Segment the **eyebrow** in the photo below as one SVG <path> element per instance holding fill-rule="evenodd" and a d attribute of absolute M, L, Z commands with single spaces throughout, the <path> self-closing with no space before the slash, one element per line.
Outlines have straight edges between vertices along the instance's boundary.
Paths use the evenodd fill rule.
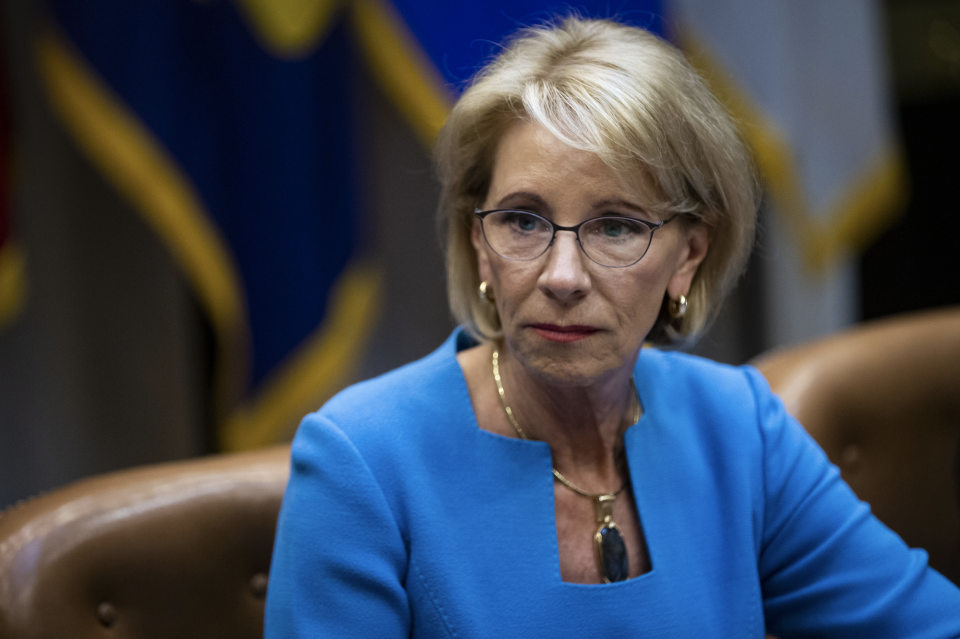
<path fill-rule="evenodd" d="M 521 198 L 534 201 L 538 205 L 546 209 L 550 209 L 550 208 L 544 199 L 535 193 L 524 191 L 518 191 L 510 193 L 499 200 L 496 207 L 500 208 L 504 207 L 504 203 L 516 198 Z"/>
<path fill-rule="evenodd" d="M 629 209 L 639 214 L 649 213 L 648 210 L 639 205 L 629 201 L 621 199 L 604 199 L 593 204 L 594 209 L 599 209 L 611 206 L 617 206 Z"/>
<path fill-rule="evenodd" d="M 642 213 L 647 211 L 644 207 L 624 199 L 612 198 L 597 201 L 592 206 L 593 209 L 598 209 L 610 206 L 619 206 L 633 210 Z M 497 205 L 502 206 L 507 202 L 515 198 L 522 198 L 534 201 L 537 204 L 546 208 L 550 208 L 546 201 L 542 197 L 535 193 L 526 191 L 517 191 L 510 193 L 499 200 Z"/>

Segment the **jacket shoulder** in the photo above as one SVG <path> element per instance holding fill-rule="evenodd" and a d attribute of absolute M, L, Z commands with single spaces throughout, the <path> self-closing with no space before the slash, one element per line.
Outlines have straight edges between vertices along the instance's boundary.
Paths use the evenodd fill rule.
<path fill-rule="evenodd" d="M 377 377 L 350 386 L 333 397 L 317 411 L 306 416 L 301 424 L 297 437 L 309 437 L 311 431 L 322 427 L 336 429 L 362 451 L 387 446 L 401 446 L 404 440 L 410 443 L 421 438 L 417 433 L 429 438 L 433 425 L 448 421 L 464 406 L 470 406 L 469 397 L 456 356 L 455 346 L 448 340 L 440 348 L 423 358 Z"/>

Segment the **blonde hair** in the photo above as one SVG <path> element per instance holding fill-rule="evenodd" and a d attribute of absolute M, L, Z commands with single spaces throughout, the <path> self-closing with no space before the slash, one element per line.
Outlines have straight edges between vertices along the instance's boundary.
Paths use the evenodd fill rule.
<path fill-rule="evenodd" d="M 671 320 L 664 302 L 658 319 L 647 339 L 662 346 L 692 339 L 712 321 L 722 301 L 741 274 L 753 244 L 759 190 L 751 161 L 733 120 L 678 50 L 651 33 L 611 21 L 566 17 L 559 22 L 523 29 L 508 41 L 502 52 L 479 72 L 454 107 L 439 136 L 435 156 L 441 191 L 437 220 L 445 236 L 449 303 L 455 319 L 481 340 L 500 337 L 500 323 L 494 305 L 481 302 L 477 293 L 480 282 L 476 254 L 470 239 L 475 209 L 487 196 L 495 153 L 504 131 L 517 120 L 535 121 L 570 146 L 596 154 L 628 184 L 637 184 L 646 177 L 659 191 L 649 207 L 663 218 L 678 213 L 690 223 L 704 223 L 709 229 L 710 247 L 692 282 L 687 313 L 681 320 Z"/>

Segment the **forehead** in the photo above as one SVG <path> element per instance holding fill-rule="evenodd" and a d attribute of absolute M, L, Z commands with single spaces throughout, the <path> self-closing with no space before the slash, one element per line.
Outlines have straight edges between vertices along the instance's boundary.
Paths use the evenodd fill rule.
<path fill-rule="evenodd" d="M 546 200 L 583 205 L 592 201 L 616 199 L 632 201 L 641 206 L 652 203 L 654 189 L 648 175 L 639 170 L 631 172 L 627 180 L 595 153 L 574 147 L 559 138 L 542 125 L 534 121 L 518 120 L 507 128 L 500 140 L 494 156 L 487 202 L 490 206 L 515 204 L 505 201 L 517 194 L 533 193 Z"/>

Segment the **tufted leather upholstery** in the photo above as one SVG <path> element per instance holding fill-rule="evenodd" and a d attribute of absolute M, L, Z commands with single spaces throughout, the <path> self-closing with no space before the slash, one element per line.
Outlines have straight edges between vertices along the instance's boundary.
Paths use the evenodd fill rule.
<path fill-rule="evenodd" d="M 0 515 L 0 635 L 3 639 L 80 638 L 86 637 L 227 638 L 262 637 L 265 592 L 277 515 L 288 476 L 289 445 L 250 453 L 226 455 L 123 471 L 88 479 L 18 505 Z"/>
<path fill-rule="evenodd" d="M 262 638 L 263 606 L 277 514 L 288 477 L 289 446 L 265 450 L 141 468 L 88 479 L 29 501 L 0 515 L 0 639 L 75 638 L 113 636 L 119 638 Z M 960 308 L 875 322 L 815 343 L 767 355 L 757 364 L 790 409 L 821 444 L 859 496 L 870 503 L 878 516 L 912 545 L 928 549 L 932 566 L 960 584 L 960 476 L 958 470 L 960 435 Z"/>
<path fill-rule="evenodd" d="M 960 306 L 868 323 L 826 339 L 762 357 L 756 364 L 791 412 L 816 439 L 859 497 L 870 504 L 874 513 L 911 546 L 927 549 L 932 566 L 960 585 Z"/>

